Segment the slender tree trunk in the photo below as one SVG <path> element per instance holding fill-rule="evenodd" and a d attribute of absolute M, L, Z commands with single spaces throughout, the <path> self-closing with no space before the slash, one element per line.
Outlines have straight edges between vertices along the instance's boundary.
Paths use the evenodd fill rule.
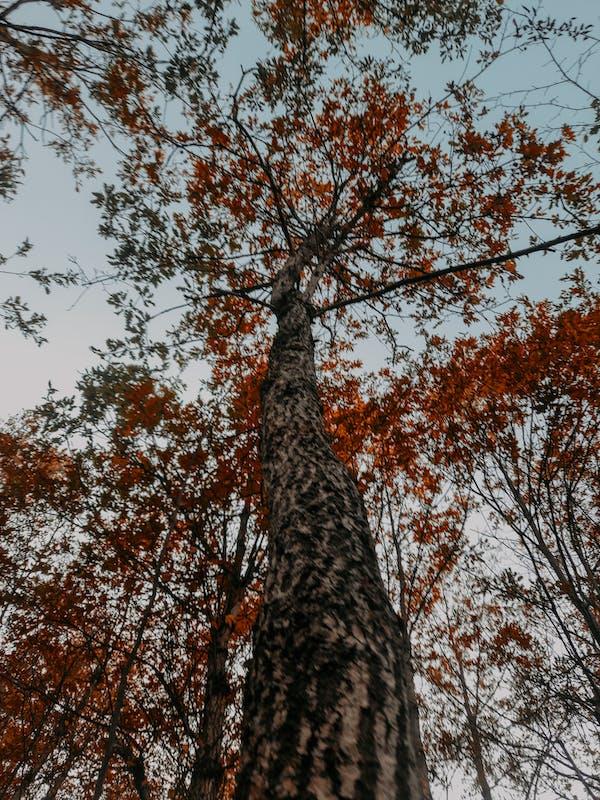
<path fill-rule="evenodd" d="M 228 619 L 238 611 L 243 599 L 245 588 L 253 569 L 250 565 L 246 574 L 242 576 L 250 508 L 247 501 L 241 514 L 234 556 L 228 576 L 228 588 L 219 620 L 214 622 L 208 652 L 206 672 L 206 683 L 199 744 L 192 770 L 188 794 L 189 800 L 218 800 L 223 796 L 225 773 L 223 758 L 226 718 L 231 702 L 231 687 L 227 670 L 230 644 L 234 628 Z"/>
<path fill-rule="evenodd" d="M 403 644 L 403 667 L 406 683 L 409 723 L 409 733 L 416 759 L 416 769 L 422 796 L 430 797 L 427 765 L 421 735 L 419 711 L 415 686 L 414 673 L 410 640 L 405 622 L 399 619 Z"/>
<path fill-rule="evenodd" d="M 460 656 L 457 657 L 459 679 L 463 697 L 463 701 L 471 742 L 471 748 L 479 786 L 482 796 L 482 800 L 493 800 L 491 789 L 487 777 L 486 769 L 483 754 L 482 740 L 477 719 L 477 714 L 471 705 L 466 678 Z"/>
<path fill-rule="evenodd" d="M 127 692 L 129 677 L 134 664 L 153 610 L 159 586 L 161 570 L 171 533 L 169 529 L 163 541 L 155 567 L 150 595 L 141 617 L 133 644 L 128 656 L 121 670 L 119 681 L 110 720 L 102 758 L 94 789 L 93 800 L 100 800 L 104 790 L 104 786 L 117 741 L 117 737 Z"/>
<path fill-rule="evenodd" d="M 222 758 L 225 716 L 229 702 L 228 697 L 230 690 L 226 668 L 227 664 L 229 640 L 231 635 L 231 628 L 226 625 L 214 633 L 210 643 L 208 656 L 205 700 L 202 719 L 201 742 L 193 767 L 189 791 L 189 800 L 219 800 L 223 783 L 224 773 Z"/>
<path fill-rule="evenodd" d="M 132 779 L 138 796 L 140 800 L 150 800 L 150 796 L 147 783 L 145 762 L 143 753 L 135 754 L 130 746 L 124 743 L 115 745 L 115 753 L 121 756 Z"/>
<path fill-rule="evenodd" d="M 417 754 L 410 731 L 410 703 L 400 630 L 382 582 L 363 503 L 353 479 L 331 449 L 324 427 L 317 391 L 309 311 L 298 292 L 290 290 L 278 305 L 278 330 L 271 351 L 268 375 L 263 387 L 262 463 L 270 516 L 270 562 L 263 605 L 255 632 L 254 656 L 247 679 L 240 769 L 236 800 L 359 798 L 363 800 L 429 800 L 429 790 L 421 785 Z"/>
<path fill-rule="evenodd" d="M 411 639 L 410 634 L 409 611 L 407 605 L 406 579 L 399 537 L 394 525 L 393 516 L 390 507 L 390 524 L 393 542 L 396 550 L 398 577 L 400 584 L 398 622 L 403 645 L 404 672 L 407 685 L 407 695 L 410 725 L 410 734 L 417 759 L 417 767 L 420 784 L 424 796 L 429 796 L 429 784 L 426 759 L 421 736 L 420 718 L 415 685 Z"/>

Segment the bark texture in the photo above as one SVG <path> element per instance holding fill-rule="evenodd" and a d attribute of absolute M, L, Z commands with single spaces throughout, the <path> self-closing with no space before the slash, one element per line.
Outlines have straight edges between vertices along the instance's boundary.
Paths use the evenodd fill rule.
<path fill-rule="evenodd" d="M 383 586 L 363 503 L 352 477 L 332 451 L 325 432 L 317 390 L 309 312 L 298 291 L 288 291 L 278 307 L 278 331 L 272 347 L 268 375 L 263 387 L 262 463 L 270 516 L 270 559 L 264 601 L 255 632 L 254 657 L 248 672 L 237 800 L 360 798 L 364 800 L 430 800 L 419 752 L 411 734 L 410 694 L 399 625 Z"/>

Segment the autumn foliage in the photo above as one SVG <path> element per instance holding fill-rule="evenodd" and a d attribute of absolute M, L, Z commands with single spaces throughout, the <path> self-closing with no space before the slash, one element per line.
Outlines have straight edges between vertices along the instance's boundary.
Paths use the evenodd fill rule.
<path fill-rule="evenodd" d="M 9 200 L 27 174 L 23 137 L 43 130 L 81 179 L 98 174 L 91 143 L 106 136 L 119 153 L 115 185 L 93 185 L 101 232 L 114 248 L 106 272 L 97 276 L 123 325 L 67 399 L 52 391 L 37 407 L 3 423 L 0 436 L 0 798 L 232 799 L 240 760 L 244 678 L 256 648 L 252 636 L 273 557 L 260 446 L 271 340 L 292 304 L 300 303 L 312 325 L 319 398 L 336 461 L 345 465 L 364 500 L 383 583 L 396 619 L 412 728 L 420 729 L 435 792 L 463 786 L 469 798 L 597 798 L 600 718 L 600 472 L 600 298 L 584 266 L 599 254 L 599 184 L 592 161 L 580 156 L 588 134 L 565 113 L 540 126 L 535 110 L 491 98 L 479 78 L 513 52 L 547 44 L 559 28 L 493 0 L 398 2 L 255 0 L 250 20 L 269 47 L 231 81 L 226 54 L 237 32 L 226 3 L 153 3 L 147 8 L 79 1 L 40 3 L 49 23 L 39 26 L 19 0 L 0 9 L 0 155 L 0 195 Z M 558 248 L 573 267 L 553 299 L 513 297 L 528 255 Z M 437 98 L 412 80 L 409 60 L 437 48 L 442 64 L 473 47 L 479 52 L 472 76 L 449 81 Z M 173 372 L 195 363 L 203 370 L 192 396 Z M 8 325 L 30 333 L 19 306 L 0 309 Z M 45 287 L 78 278 L 27 272 Z M 563 32 L 576 44 L 590 35 L 570 22 Z M 290 371 L 302 391 L 310 381 Z M 283 411 L 294 418 L 294 394 Z"/>
<path fill-rule="evenodd" d="M 198 796 L 211 797 L 230 781 L 235 765 L 236 732 L 241 675 L 231 673 L 231 660 L 247 651 L 249 630 L 255 615 L 263 547 L 263 520 L 251 437 L 227 432 L 226 417 L 214 403 L 181 403 L 173 390 L 145 379 L 123 384 L 122 374 L 117 395 L 106 397 L 113 387 L 90 381 L 83 390 L 89 403 L 94 398 L 95 419 L 71 417 L 72 436 L 87 438 L 87 446 L 68 451 L 43 433 L 45 420 L 30 415 L 19 430 L 2 434 L 3 535 L 2 556 L 3 571 L 2 742 L 1 796 L 29 796 L 45 785 L 56 796 L 101 794 L 149 797 L 158 792 L 182 798 L 196 781 Z M 106 405 L 99 409 L 103 390 Z"/>

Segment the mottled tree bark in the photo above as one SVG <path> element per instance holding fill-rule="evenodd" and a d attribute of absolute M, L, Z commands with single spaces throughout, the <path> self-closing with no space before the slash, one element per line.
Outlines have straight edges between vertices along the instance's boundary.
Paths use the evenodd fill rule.
<path fill-rule="evenodd" d="M 270 517 L 270 560 L 263 605 L 255 632 L 254 656 L 248 672 L 237 800 L 360 798 L 364 800 L 423 800 L 430 797 L 418 765 L 419 755 L 411 737 L 410 691 L 406 676 L 401 633 L 381 579 L 364 506 L 354 481 L 332 450 L 325 432 L 317 391 L 309 310 L 298 292 L 291 290 L 278 302 L 278 329 L 271 351 L 268 375 L 263 386 L 262 464 Z"/>

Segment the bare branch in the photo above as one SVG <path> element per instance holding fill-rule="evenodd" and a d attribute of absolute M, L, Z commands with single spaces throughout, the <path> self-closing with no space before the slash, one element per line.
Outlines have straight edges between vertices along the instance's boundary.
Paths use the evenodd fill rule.
<path fill-rule="evenodd" d="M 321 316 L 327 312 L 348 306 L 365 300 L 384 296 L 401 288 L 408 286 L 431 282 L 436 279 L 448 275 L 458 274 L 470 270 L 482 269 L 536 253 L 547 251 L 556 246 L 576 239 L 600 234 L 600 224 L 577 231 L 519 250 L 446 268 L 404 278 L 367 293 L 343 300 L 315 310 L 315 316 Z"/>

